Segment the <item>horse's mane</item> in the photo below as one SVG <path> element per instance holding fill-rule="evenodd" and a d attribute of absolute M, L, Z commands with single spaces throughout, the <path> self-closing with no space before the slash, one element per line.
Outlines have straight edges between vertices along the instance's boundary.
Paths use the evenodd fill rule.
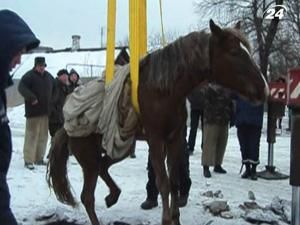
<path fill-rule="evenodd" d="M 227 32 L 231 33 L 234 36 L 242 42 L 248 50 L 250 53 L 251 51 L 251 47 L 249 42 L 245 35 L 241 32 L 240 31 L 240 30 L 232 28 L 225 28 L 224 31 Z"/>
<path fill-rule="evenodd" d="M 140 69 L 141 73 L 140 78 L 148 87 L 164 91 L 171 91 L 175 85 L 177 80 L 182 76 L 186 76 L 187 75 L 192 76 L 191 71 L 194 73 L 203 73 L 208 71 L 210 62 L 209 55 L 209 39 L 210 35 L 204 31 L 194 32 L 180 38 L 161 49 L 159 49 L 149 54 L 142 59 L 140 63 Z M 246 38 L 239 30 L 231 28 L 225 28 L 224 31 L 230 33 L 242 42 L 250 52 L 250 44 Z M 201 74 L 193 74 L 198 76 Z"/>
<path fill-rule="evenodd" d="M 183 76 L 193 69 L 194 64 L 197 63 L 197 68 L 203 69 L 203 71 L 209 67 L 208 51 L 209 45 L 209 34 L 202 31 L 200 32 L 193 32 L 185 36 L 180 38 L 161 49 L 159 49 L 149 54 L 140 62 L 141 80 L 149 87 L 161 90 L 162 91 L 168 91 L 172 90 L 176 82 L 180 76 Z"/>

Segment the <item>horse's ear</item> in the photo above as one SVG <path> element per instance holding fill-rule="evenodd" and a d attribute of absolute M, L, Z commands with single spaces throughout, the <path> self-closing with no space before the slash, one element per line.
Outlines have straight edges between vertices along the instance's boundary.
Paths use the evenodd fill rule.
<path fill-rule="evenodd" d="M 234 28 L 238 30 L 242 29 L 241 28 L 241 21 L 239 21 L 235 24 Z"/>
<path fill-rule="evenodd" d="M 216 25 L 212 19 L 210 19 L 210 29 L 213 34 L 219 37 L 223 36 L 222 35 L 222 31 L 223 32 L 221 28 L 217 25 Z"/>

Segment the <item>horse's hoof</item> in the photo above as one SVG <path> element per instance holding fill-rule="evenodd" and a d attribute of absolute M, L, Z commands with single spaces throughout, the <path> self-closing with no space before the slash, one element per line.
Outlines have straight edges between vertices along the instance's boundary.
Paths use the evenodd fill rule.
<path fill-rule="evenodd" d="M 109 208 L 113 205 L 116 204 L 120 195 L 121 191 L 119 188 L 117 191 L 106 196 L 105 200 L 107 208 Z"/>
<path fill-rule="evenodd" d="M 180 225 L 180 222 L 176 221 L 177 222 L 172 222 L 172 225 Z"/>
<path fill-rule="evenodd" d="M 164 219 L 162 221 L 162 225 L 173 225 L 172 221 Z"/>
<path fill-rule="evenodd" d="M 190 195 L 183 195 L 179 196 L 177 203 L 177 205 L 179 208 L 184 207 L 186 206 L 188 201 L 188 196 Z"/>

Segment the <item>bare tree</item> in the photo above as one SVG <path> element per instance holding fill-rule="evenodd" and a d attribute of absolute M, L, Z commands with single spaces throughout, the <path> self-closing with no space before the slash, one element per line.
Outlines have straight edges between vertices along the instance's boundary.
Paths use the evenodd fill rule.
<path fill-rule="evenodd" d="M 290 42 L 292 43 L 292 47 L 294 51 L 297 54 L 294 54 L 295 58 L 294 60 L 297 60 L 297 64 L 300 65 L 300 1 L 298 0 L 289 0 L 287 3 L 288 8 L 287 19 L 287 25 L 285 28 L 285 32 L 289 34 L 290 38 Z"/>
<path fill-rule="evenodd" d="M 290 0 L 286 2 L 287 10 L 286 14 L 284 18 L 280 23 L 273 45 L 272 50 L 270 57 L 270 67 L 272 74 L 286 74 L 289 68 L 295 67 L 300 65 L 300 0 Z"/>
<path fill-rule="evenodd" d="M 271 74 L 278 75 L 283 75 L 287 74 L 288 69 L 300 65 L 300 41 L 296 34 L 295 33 L 291 31 L 289 23 L 285 23 L 284 27 L 278 30 L 273 44 L 272 51 L 269 57 L 270 61 L 270 70 Z"/>
<path fill-rule="evenodd" d="M 289 23 L 292 25 L 290 28 L 293 32 L 294 34 L 298 35 L 298 39 L 300 35 L 300 1 L 298 0 L 290 0 L 286 2 L 288 9 L 287 15 Z"/>
<path fill-rule="evenodd" d="M 152 34 L 148 36 L 148 51 L 150 52 L 163 46 L 162 36 L 160 32 L 155 32 L 157 33 L 152 33 Z M 169 43 L 173 41 L 179 37 L 179 33 L 176 31 L 167 31 L 165 35 L 166 40 L 166 43 Z M 129 38 L 127 35 L 123 40 L 119 40 L 117 43 L 117 46 L 129 46 Z"/>
<path fill-rule="evenodd" d="M 149 51 L 152 51 L 161 47 L 162 47 L 163 44 L 162 37 L 161 33 L 157 32 L 152 34 L 148 37 L 148 47 Z M 173 41 L 179 37 L 179 33 L 176 31 L 167 31 L 165 35 L 166 43 L 169 43 Z"/>
<path fill-rule="evenodd" d="M 129 46 L 129 37 L 127 36 L 122 40 L 120 40 L 117 42 L 117 46 Z"/>

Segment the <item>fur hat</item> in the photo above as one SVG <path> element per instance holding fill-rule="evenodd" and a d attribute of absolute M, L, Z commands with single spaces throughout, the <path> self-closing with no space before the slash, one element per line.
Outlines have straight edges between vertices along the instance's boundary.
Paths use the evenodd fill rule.
<path fill-rule="evenodd" d="M 58 71 L 57 74 L 58 77 L 64 74 L 69 75 L 67 70 L 66 69 L 62 69 Z"/>
<path fill-rule="evenodd" d="M 46 68 L 47 65 L 45 61 L 45 58 L 43 57 L 36 57 L 35 60 L 34 64 L 35 66 L 40 65 L 44 65 Z"/>

